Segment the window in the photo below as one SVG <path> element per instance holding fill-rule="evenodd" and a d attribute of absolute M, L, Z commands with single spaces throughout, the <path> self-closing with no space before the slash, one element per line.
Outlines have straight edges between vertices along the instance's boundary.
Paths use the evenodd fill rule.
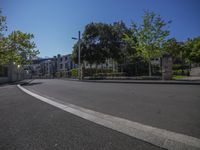
<path fill-rule="evenodd" d="M 68 68 L 68 63 L 65 63 L 65 68 Z"/>

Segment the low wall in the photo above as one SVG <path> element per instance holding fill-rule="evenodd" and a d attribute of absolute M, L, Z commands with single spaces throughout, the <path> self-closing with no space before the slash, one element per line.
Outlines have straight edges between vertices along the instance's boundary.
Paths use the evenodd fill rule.
<path fill-rule="evenodd" d="M 0 84 L 3 83 L 7 83 L 9 81 L 8 77 L 0 77 Z"/>

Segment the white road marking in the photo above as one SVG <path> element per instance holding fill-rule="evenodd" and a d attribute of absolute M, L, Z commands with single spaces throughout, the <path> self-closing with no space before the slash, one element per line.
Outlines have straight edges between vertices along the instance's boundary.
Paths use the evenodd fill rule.
<path fill-rule="evenodd" d="M 42 101 L 52 105 L 65 111 L 85 119 L 91 121 L 95 123 L 109 128 L 120 132 L 133 137 L 152 144 L 166 149 L 173 150 L 200 150 L 200 139 L 182 134 L 169 131 L 162 129 L 157 128 L 128 120 L 122 118 L 116 117 L 102 113 L 87 109 L 71 104 L 63 104 L 55 101 L 55 98 L 52 99 L 48 97 L 48 98 L 45 97 L 32 92 L 19 85 L 17 85 L 21 90 L 30 95 Z M 61 100 L 56 100 L 59 101 Z"/>

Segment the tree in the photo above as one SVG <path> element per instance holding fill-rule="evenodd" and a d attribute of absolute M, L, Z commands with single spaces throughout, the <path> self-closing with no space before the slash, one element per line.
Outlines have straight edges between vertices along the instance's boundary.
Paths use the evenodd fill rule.
<path fill-rule="evenodd" d="M 186 41 L 185 45 L 187 52 L 188 59 L 193 63 L 200 63 L 200 37 L 195 37 L 197 38 L 189 39 L 187 40 L 189 41 Z"/>
<path fill-rule="evenodd" d="M 2 13 L 0 9 L 0 65 L 5 65 L 9 63 L 10 62 L 14 62 L 19 65 L 24 65 L 30 63 L 31 59 L 36 56 L 40 52 L 37 50 L 35 50 L 36 46 L 34 42 L 31 40 L 34 38 L 33 34 L 25 33 L 24 33 L 20 31 L 14 31 L 9 35 L 6 38 L 3 33 L 5 31 L 7 31 L 6 21 L 6 17 L 1 14 Z"/>
<path fill-rule="evenodd" d="M 0 8 L 0 65 L 5 63 L 8 58 L 7 59 L 8 55 L 7 56 L 5 52 L 6 52 L 5 47 L 6 49 L 6 44 L 4 43 L 7 43 L 7 39 L 2 35 L 4 35 L 3 33 L 7 30 L 6 21 L 6 17 L 2 15 L 2 12 Z"/>
<path fill-rule="evenodd" d="M 88 52 L 86 52 L 87 48 L 86 47 L 86 43 L 85 45 L 84 41 L 81 40 L 81 45 L 80 43 L 81 52 L 80 50 L 81 54 L 80 56 L 81 58 L 81 62 L 82 64 L 84 60 L 88 60 L 86 61 L 93 63 L 95 60 L 94 61 L 92 55 L 88 54 Z M 72 59 L 75 63 L 78 63 L 78 42 L 73 46 Z"/>
<path fill-rule="evenodd" d="M 163 49 L 164 53 L 168 54 L 172 56 L 173 62 L 178 61 L 176 60 L 180 60 L 182 59 L 181 57 L 184 47 L 184 43 L 180 42 L 176 42 L 178 41 L 174 38 L 170 38 L 172 39 L 168 39 L 163 45 Z"/>
<path fill-rule="evenodd" d="M 115 61 L 119 62 L 123 60 L 122 59 L 124 53 L 124 49 L 126 45 L 124 39 L 123 40 L 124 32 L 125 32 L 129 31 L 128 30 L 125 25 L 121 20 L 120 22 L 116 22 L 112 24 L 100 23 L 91 23 L 87 25 L 86 25 L 85 29 L 83 33 L 83 36 L 81 44 L 81 59 L 86 61 L 90 63 L 91 64 L 95 63 L 97 64 L 104 63 L 106 59 L 110 59 L 111 58 Z M 75 44 L 73 52 L 75 60 L 77 60 L 77 53 L 78 49 L 77 44 Z"/>
<path fill-rule="evenodd" d="M 35 50 L 36 46 L 34 42 L 31 40 L 34 38 L 33 34 L 25 33 L 24 33 L 20 31 L 14 31 L 7 37 L 3 37 L 2 41 L 1 39 L 0 47 L 1 51 L 0 52 L 0 61 L 3 66 L 3 64 L 7 64 L 10 62 L 14 62 L 19 65 L 25 65 L 30 63 L 32 58 L 36 56 L 40 52 L 37 50 Z"/>
<path fill-rule="evenodd" d="M 102 36 L 104 31 L 102 29 L 104 28 L 105 30 L 105 24 L 101 23 L 91 23 L 87 25 L 86 25 L 85 29 L 83 33 L 83 36 L 81 40 L 81 57 L 82 61 L 86 61 L 90 63 L 91 64 L 96 63 L 94 64 L 99 64 L 105 62 L 107 54 L 107 52 L 103 45 L 104 44 Z M 78 47 L 76 43 L 74 46 L 73 53 L 73 57 L 76 63 L 77 57 Z"/>
<path fill-rule="evenodd" d="M 0 39 L 3 35 L 3 32 L 7 30 L 6 21 L 6 17 L 2 15 L 2 12 L 0 8 Z"/>
<path fill-rule="evenodd" d="M 162 48 L 161 50 L 163 43 L 164 43 L 166 38 L 169 34 L 170 33 L 169 30 L 165 29 L 166 27 L 171 21 L 167 21 L 167 22 L 162 19 L 160 15 L 158 15 L 153 12 L 145 11 L 145 13 L 143 17 L 143 21 L 141 25 L 139 27 L 137 24 L 133 23 L 132 26 L 132 36 L 126 35 L 126 39 L 130 41 L 131 41 L 131 43 L 132 47 L 136 49 L 136 54 L 149 64 L 149 76 L 151 76 L 151 59 L 159 57 L 161 57 L 163 53 Z M 132 39 L 137 38 L 136 42 Z"/>
<path fill-rule="evenodd" d="M 117 62 L 120 63 L 124 62 L 125 57 L 127 57 L 128 49 L 129 48 L 127 43 L 124 39 L 124 34 L 129 34 L 129 29 L 128 29 L 123 21 L 117 21 L 119 22 L 114 22 L 110 27 L 111 32 L 110 37 L 108 40 L 108 46 L 110 58 L 111 58 Z"/>

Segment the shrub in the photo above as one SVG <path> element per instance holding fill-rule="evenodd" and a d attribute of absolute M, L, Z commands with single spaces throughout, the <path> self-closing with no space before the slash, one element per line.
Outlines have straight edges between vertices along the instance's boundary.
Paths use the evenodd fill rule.
<path fill-rule="evenodd" d="M 56 72 L 55 76 L 57 77 L 55 78 L 59 78 L 60 76 L 60 72 Z"/>
<path fill-rule="evenodd" d="M 84 76 L 93 76 L 99 74 L 103 74 L 112 73 L 112 69 L 101 69 L 97 68 L 99 69 L 91 68 L 84 68 L 83 71 Z"/>
<path fill-rule="evenodd" d="M 74 77 L 78 77 L 78 69 L 72 69 L 71 72 L 71 76 Z"/>
<path fill-rule="evenodd" d="M 173 70 L 173 75 L 185 75 L 185 76 L 189 75 L 189 70 L 184 70 L 178 69 L 180 70 Z"/>

